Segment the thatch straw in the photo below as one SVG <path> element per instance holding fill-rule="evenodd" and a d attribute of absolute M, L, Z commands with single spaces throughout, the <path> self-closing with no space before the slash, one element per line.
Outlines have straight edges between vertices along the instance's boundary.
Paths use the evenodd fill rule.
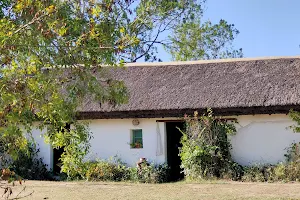
<path fill-rule="evenodd" d="M 223 115 L 234 114 L 275 113 L 286 112 L 291 108 L 297 108 L 300 104 L 300 57 L 289 57 L 287 58 L 245 59 L 204 62 L 180 62 L 179 64 L 173 63 L 153 64 L 137 66 L 139 64 L 130 65 L 122 69 L 112 69 L 111 73 L 114 78 L 124 81 L 130 92 L 130 96 L 129 103 L 114 108 L 108 105 L 101 105 L 97 102 L 91 100 L 87 100 L 81 109 L 82 114 L 88 116 L 94 116 L 93 118 L 141 117 L 183 116 L 184 112 L 191 112 L 194 110 L 202 110 L 209 107 Z"/>

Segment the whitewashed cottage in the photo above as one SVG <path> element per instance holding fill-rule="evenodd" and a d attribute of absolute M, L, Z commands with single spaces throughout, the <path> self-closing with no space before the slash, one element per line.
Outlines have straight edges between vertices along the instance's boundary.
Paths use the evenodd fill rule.
<path fill-rule="evenodd" d="M 167 163 L 172 166 L 179 166 L 178 147 L 181 134 L 176 128 L 183 125 L 182 118 L 184 114 L 191 114 L 196 110 L 200 113 L 208 108 L 212 108 L 215 115 L 230 119 L 237 119 L 237 134 L 231 138 L 233 159 L 244 166 L 256 163 L 276 163 L 283 160 L 286 149 L 291 143 L 300 141 L 300 134 L 294 133 L 288 127 L 294 123 L 287 115 L 290 109 L 300 110 L 300 57 L 280 58 L 234 59 L 204 61 L 178 62 L 146 63 L 127 64 L 125 68 L 115 69 L 110 71 L 113 78 L 124 81 L 130 93 L 129 103 L 117 107 L 113 107 L 88 100 L 84 104 L 80 109 L 80 119 L 90 121 L 90 130 L 94 133 L 91 142 L 91 150 L 88 159 L 107 158 L 117 155 L 129 165 L 134 165 L 141 156 L 155 163 Z M 40 147 L 40 155 L 51 169 L 57 161 L 58 152 L 54 151 L 49 144 L 45 144 L 38 130 L 32 131 Z"/>

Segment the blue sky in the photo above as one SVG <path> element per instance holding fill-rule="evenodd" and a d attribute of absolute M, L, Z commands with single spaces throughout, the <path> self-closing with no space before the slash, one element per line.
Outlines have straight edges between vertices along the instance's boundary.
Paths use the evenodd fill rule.
<path fill-rule="evenodd" d="M 225 20 L 229 23 L 235 24 L 235 26 L 240 32 L 234 43 L 235 48 L 243 48 L 244 57 L 284 56 L 289 56 L 300 55 L 300 0 L 209 0 L 206 4 L 206 9 L 204 14 L 204 18 L 216 23 L 221 19 Z M 171 58 L 164 50 L 160 48 L 159 53 L 163 61 L 169 61 Z"/>

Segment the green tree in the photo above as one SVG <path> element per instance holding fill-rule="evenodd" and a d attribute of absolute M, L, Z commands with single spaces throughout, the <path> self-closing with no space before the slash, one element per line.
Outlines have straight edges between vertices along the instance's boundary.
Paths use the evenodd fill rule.
<path fill-rule="evenodd" d="M 144 59 L 144 61 L 161 61 L 161 58 L 157 54 L 157 48 L 160 46 L 164 46 L 169 45 L 170 41 L 167 35 L 174 31 L 178 24 L 182 24 L 190 15 L 194 15 L 197 13 L 202 13 L 202 8 L 207 0 L 156 0 L 146 1 L 141 1 L 131 1 L 134 2 L 132 7 L 134 20 L 130 20 L 126 21 L 124 26 L 129 28 L 125 30 L 131 34 L 136 35 L 138 43 L 137 45 L 129 47 L 126 51 L 127 54 L 120 57 L 126 61 L 131 62 L 135 62 L 139 60 Z M 137 16 L 141 16 L 137 18 Z"/>
<path fill-rule="evenodd" d="M 233 49 L 232 43 L 236 36 L 238 35 L 239 31 L 235 28 L 233 24 L 229 24 L 224 20 L 220 20 L 218 24 L 213 24 L 209 21 L 202 23 L 200 19 L 203 14 L 198 12 L 198 15 L 191 15 L 189 19 L 184 22 L 177 25 L 172 33 L 169 38 L 171 42 L 167 45 L 165 45 L 166 49 L 172 56 L 173 60 L 187 61 L 188 60 L 207 60 L 211 59 L 232 58 L 236 58 L 243 57 L 242 49 L 237 50 Z"/>
<path fill-rule="evenodd" d="M 128 93 L 123 83 L 113 79 L 109 73 L 109 66 L 122 66 L 124 62 L 135 62 L 142 59 L 149 61 L 159 60 L 156 53 L 158 45 L 168 46 L 170 42 L 164 35 L 170 33 L 175 33 L 181 27 L 188 27 L 188 23 L 197 21 L 186 20 L 202 17 L 202 10 L 205 0 L 106 0 L 5 0 L 0 2 L 0 136 L 1 152 L 16 157 L 19 150 L 26 148 L 28 139 L 34 123 L 38 121 L 38 128 L 46 130 L 43 137 L 55 148 L 64 147 L 65 151 L 62 157 L 63 163 L 62 170 L 72 176 L 76 174 L 84 157 L 88 151 L 90 146 L 89 142 L 91 135 L 86 124 L 78 120 L 78 112 L 85 99 L 89 98 L 95 102 L 117 105 L 127 101 Z M 222 28 L 225 35 L 230 33 L 225 31 L 225 21 L 223 25 L 217 26 L 213 29 L 220 33 L 218 28 Z M 72 124 L 71 131 L 65 128 L 68 124 Z M 171 40 L 173 47 L 177 44 L 175 40 Z M 207 37 L 215 35 L 208 32 Z M 208 28 L 203 30 L 212 31 Z"/>
<path fill-rule="evenodd" d="M 89 140 L 91 136 L 86 125 L 77 120 L 77 108 L 82 104 L 83 99 L 87 97 L 99 102 L 109 102 L 113 104 L 118 104 L 126 101 L 127 92 L 122 82 L 114 81 L 108 81 L 109 77 L 102 75 L 100 68 L 90 69 L 95 65 L 116 65 L 119 61 L 117 55 L 122 46 L 133 44 L 134 37 L 124 35 L 121 30 L 123 26 L 115 19 L 117 15 L 111 13 L 123 10 L 112 10 L 112 4 L 108 1 L 98 4 L 87 1 L 37 1 L 25 0 L 23 1 L 6 1 L 2 6 L 2 17 L 0 21 L 0 54 L 1 66 L 0 71 L 1 75 L 0 84 L 1 90 L 0 107 L 0 133 L 3 146 L 3 152 L 16 157 L 19 151 L 27 146 L 27 140 L 35 121 L 39 121 L 39 128 L 47 130 L 43 137 L 55 148 L 64 147 L 65 151 L 62 157 L 64 165 L 62 170 L 70 175 L 81 162 L 89 147 Z M 65 130 L 66 124 L 72 124 L 72 131 Z"/>
<path fill-rule="evenodd" d="M 147 61 L 157 60 L 155 53 L 157 44 L 162 44 L 158 37 L 164 32 L 172 29 L 179 20 L 183 21 L 191 13 L 201 8 L 202 1 L 186 0 L 174 0 L 170 1 L 158 0 L 149 1 L 143 0 L 72 0 L 68 1 L 58 0 L 6 0 L 0 2 L 0 94 L 0 127 L 1 151 L 4 155 L 8 154 L 15 158 L 20 150 L 26 148 L 28 139 L 34 123 L 38 121 L 38 127 L 46 131 L 43 137 L 55 148 L 64 147 L 65 151 L 62 157 L 63 164 L 62 171 L 73 177 L 76 174 L 84 157 L 88 151 L 90 146 L 89 142 L 91 135 L 86 124 L 78 120 L 78 112 L 85 99 L 89 98 L 96 102 L 115 105 L 127 102 L 128 93 L 123 83 L 112 79 L 108 72 L 109 68 L 100 66 L 122 66 L 124 62 L 134 62 L 143 58 Z M 71 131 L 65 128 L 68 124 L 72 124 Z"/>

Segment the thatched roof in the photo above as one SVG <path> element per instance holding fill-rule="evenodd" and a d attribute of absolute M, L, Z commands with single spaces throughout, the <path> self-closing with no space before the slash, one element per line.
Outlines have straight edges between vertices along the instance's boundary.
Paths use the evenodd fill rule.
<path fill-rule="evenodd" d="M 104 105 L 87 100 L 83 106 L 81 113 L 82 117 L 97 118 L 120 118 L 143 117 L 162 117 L 181 116 L 185 113 L 191 113 L 195 110 L 201 111 L 209 107 L 213 109 L 217 114 L 226 115 L 264 113 L 287 113 L 289 109 L 300 107 L 300 57 L 288 57 L 284 58 L 242 59 L 235 59 L 208 61 L 184 62 L 173 62 L 141 64 L 140 63 L 130 64 L 123 69 L 116 69 L 112 70 L 113 77 L 124 81 L 130 93 L 129 103 L 115 107 Z"/>

